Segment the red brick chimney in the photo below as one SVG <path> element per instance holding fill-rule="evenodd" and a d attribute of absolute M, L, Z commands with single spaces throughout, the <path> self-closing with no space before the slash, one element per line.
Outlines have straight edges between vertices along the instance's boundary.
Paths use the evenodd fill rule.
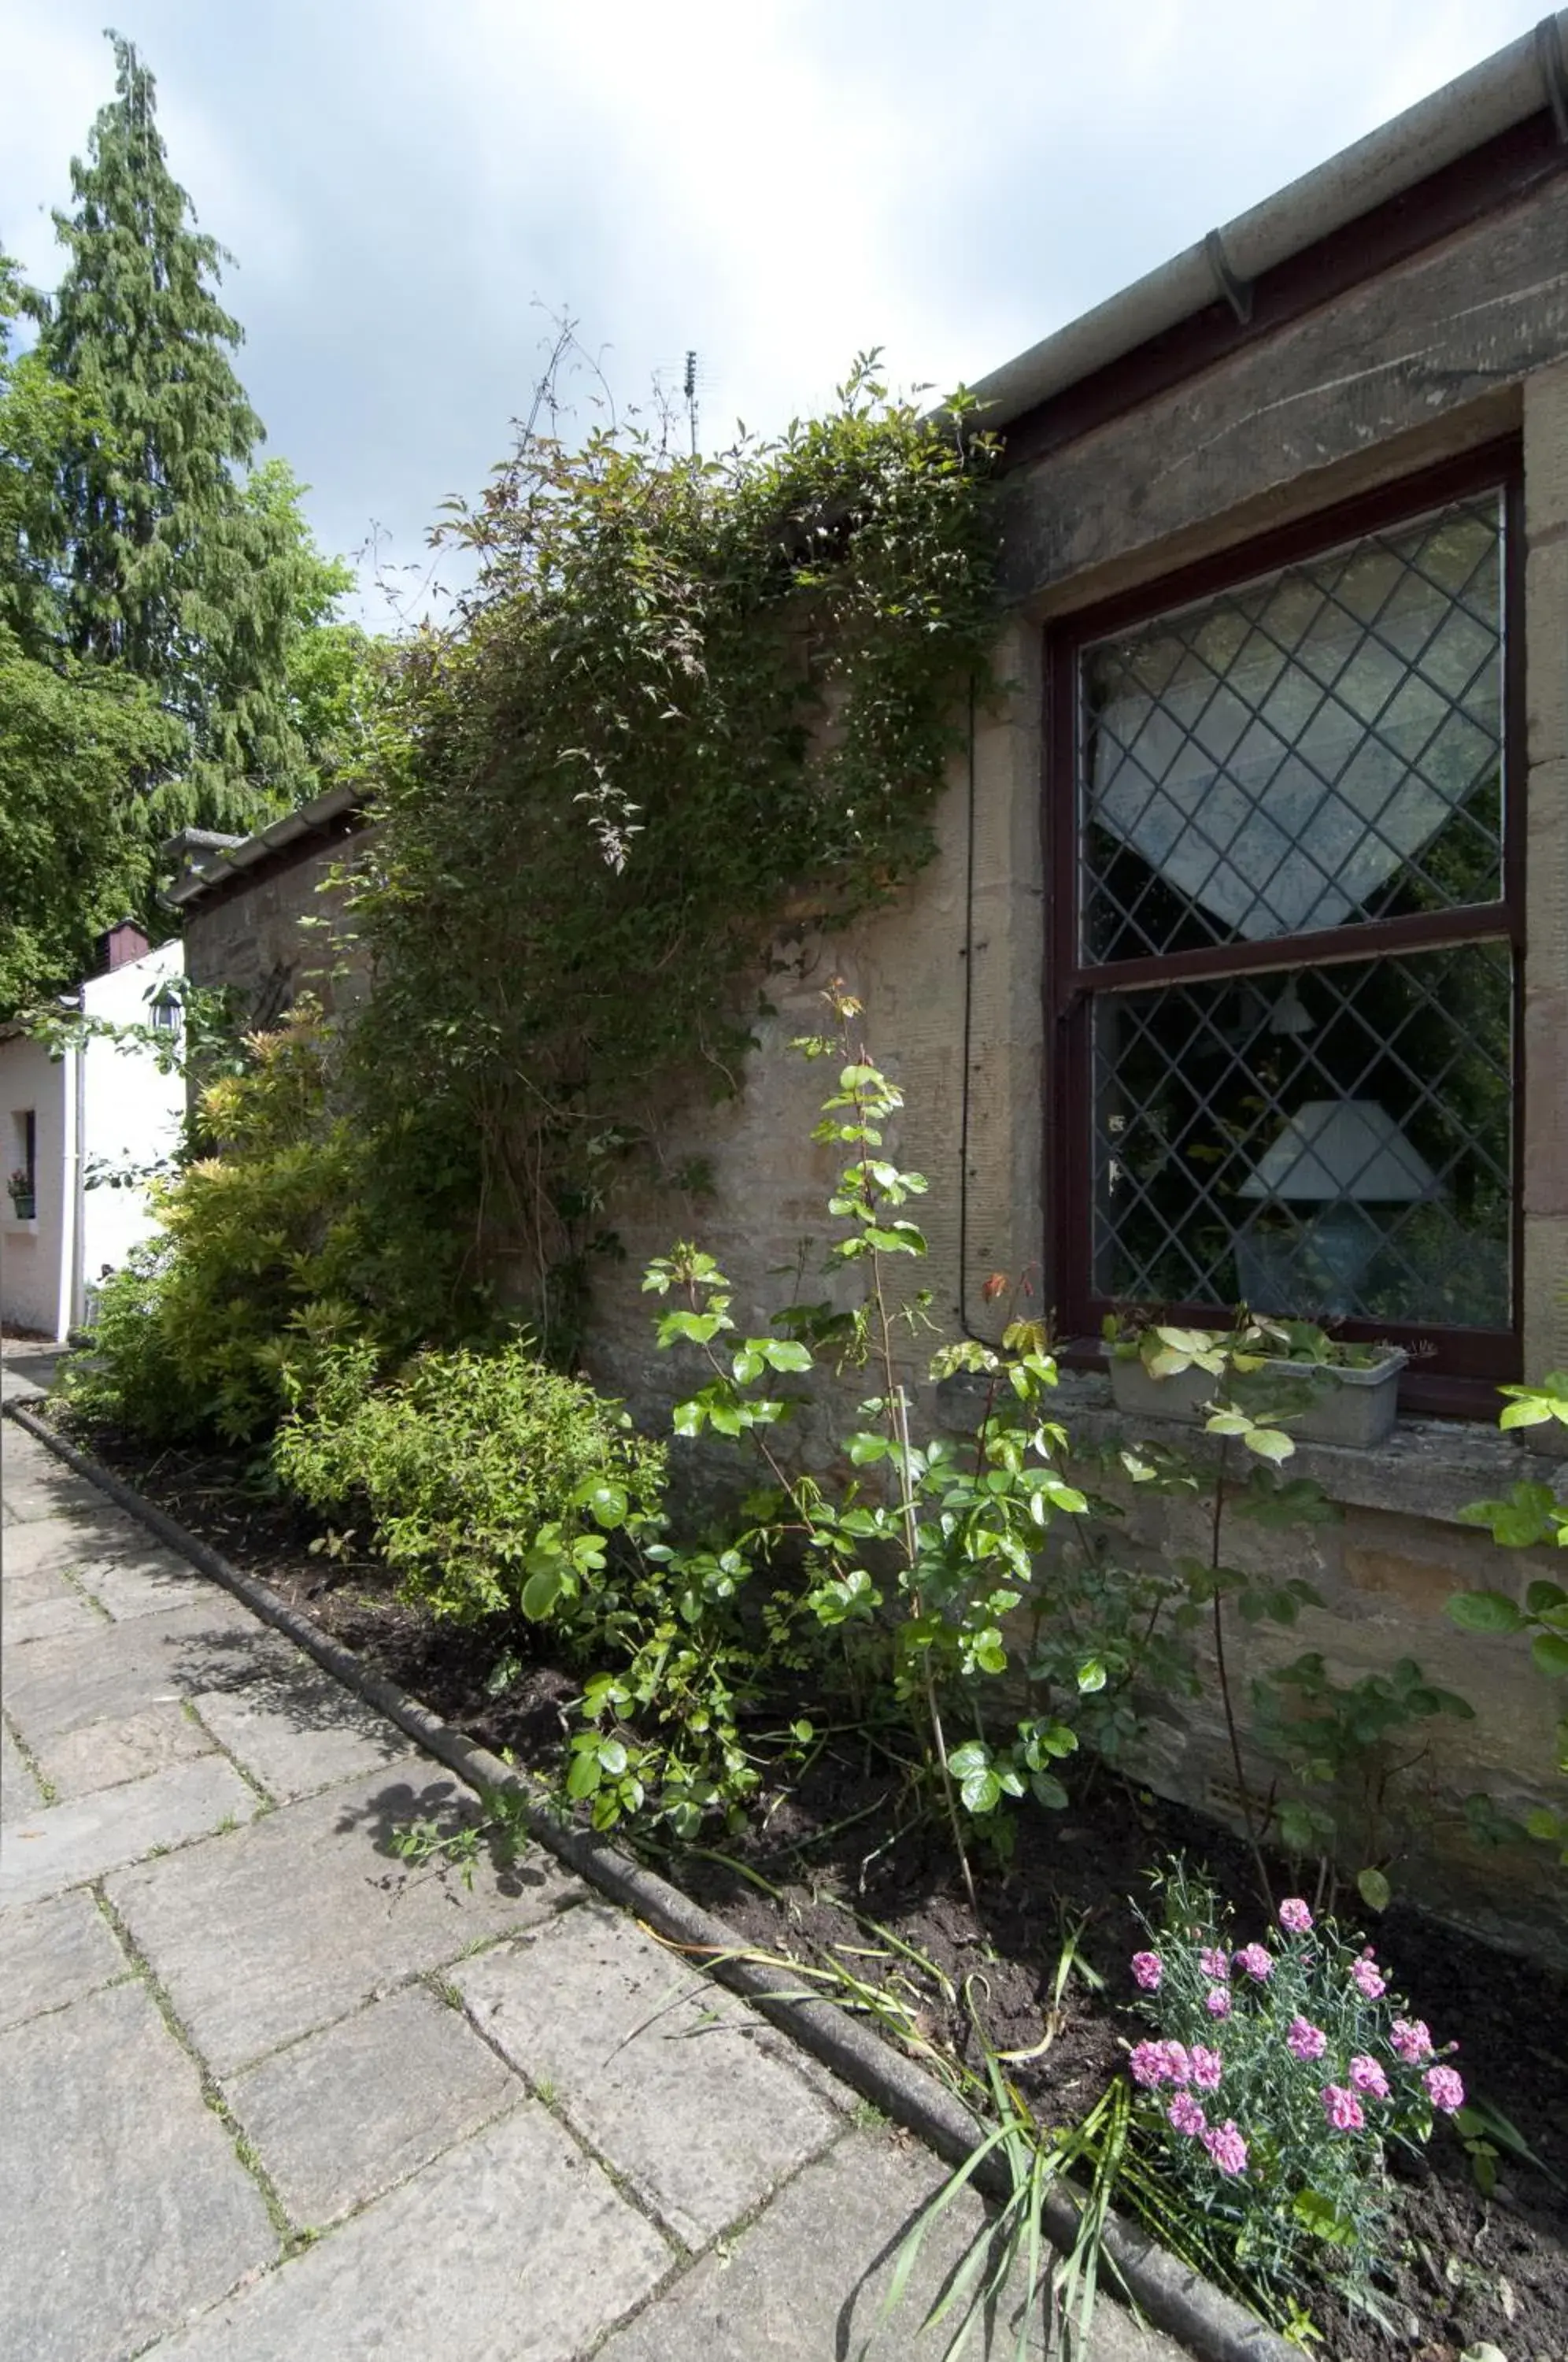
<path fill-rule="evenodd" d="M 142 956 L 150 947 L 147 935 L 131 918 L 126 917 L 119 922 L 99 939 L 97 950 L 101 971 L 112 971 Z"/>

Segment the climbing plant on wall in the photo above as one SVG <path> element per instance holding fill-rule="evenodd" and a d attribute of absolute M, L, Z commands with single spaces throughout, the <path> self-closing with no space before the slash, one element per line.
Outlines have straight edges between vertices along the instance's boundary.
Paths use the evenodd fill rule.
<path fill-rule="evenodd" d="M 445 535 L 470 555 L 477 579 L 449 631 L 425 633 L 408 655 L 379 767 L 375 847 L 354 894 L 379 980 L 351 1053 L 359 1089 L 388 1145 L 388 1187 L 412 1179 L 443 1217 L 467 1223 L 472 1270 L 499 1238 L 522 1250 L 546 1334 L 566 1350 L 611 1166 L 649 1134 L 661 1092 L 678 1083 L 732 1089 L 779 924 L 833 925 L 892 895 L 933 854 L 932 809 L 992 631 L 993 534 L 986 489 L 993 451 L 962 395 L 938 416 L 889 395 L 874 354 L 861 357 L 826 416 L 705 459 L 677 452 L 666 421 L 609 415 L 580 444 L 530 427 L 477 505 L 457 508 Z M 552 381 L 535 410 L 554 425 Z"/>

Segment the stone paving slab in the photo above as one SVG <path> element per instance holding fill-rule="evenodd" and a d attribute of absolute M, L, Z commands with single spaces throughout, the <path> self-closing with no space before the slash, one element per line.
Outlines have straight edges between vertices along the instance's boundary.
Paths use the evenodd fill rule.
<path fill-rule="evenodd" d="M 0 1723 L 0 1824 L 29 1816 L 44 1805 L 43 1792 L 17 1747 L 8 1727 Z"/>
<path fill-rule="evenodd" d="M 258 2186 L 241 2166 L 220 2122 L 203 2102 L 196 2069 L 171 2040 L 144 1984 L 137 1979 L 39 2018 L 0 2037 L 0 2087 L 6 2093 L 6 2136 L 0 2143 L 0 2352 L 18 2362 L 113 2362 L 222 2295 L 247 2272 L 275 2256 L 279 2248 Z"/>
<path fill-rule="evenodd" d="M 259 1809 L 259 1800 L 226 1759 L 215 1754 L 169 1765 L 150 1775 L 72 1801 L 53 1805 L 6 1824 L 0 1846 L 0 1910 L 29 1904 L 143 1859 L 156 1848 L 179 1847 L 219 1830 L 226 1822 L 249 1820 Z"/>
<path fill-rule="evenodd" d="M 105 1619 L 97 1608 L 61 1575 L 50 1571 L 6 1576 L 0 1583 L 0 1627 L 7 1650 L 40 1639 L 94 1631 Z"/>
<path fill-rule="evenodd" d="M 678 2285 L 602 2345 L 595 2362 L 941 2362 L 961 2319 L 961 2308 L 932 2329 L 922 2326 L 984 2223 L 982 2204 L 969 2193 L 955 2202 L 927 2234 L 897 2308 L 884 2316 L 883 2305 L 904 2239 L 922 2206 L 941 2188 L 947 2170 L 917 2143 L 886 2133 L 855 2133 L 805 2169 L 747 2230 L 700 2259 Z M 1185 2362 L 1178 2347 L 1137 2324 L 1109 2298 L 1101 2298 L 1084 2362 Z M 966 2354 L 1011 2362 L 1029 2290 L 1021 2268 L 988 2323 L 977 2323 Z M 1048 2353 L 1043 2304 L 1038 2299 L 1024 2341 L 1031 2361 Z"/>
<path fill-rule="evenodd" d="M 476 2024 L 538 2088 L 548 2087 L 567 2121 L 626 2175 L 639 2192 L 690 2246 L 700 2246 L 760 2202 L 779 2180 L 839 2134 L 840 2120 L 791 2069 L 758 2044 L 763 2021 L 618 1913 L 594 1904 L 570 1913 L 553 1926 L 458 1966 L 451 1977 Z"/>
<path fill-rule="evenodd" d="M 518 2081 L 470 2027 L 461 2012 L 416 1984 L 274 2055 L 228 2083 L 225 2095 L 266 2168 L 293 2222 L 317 2228 L 387 2190 L 495 2116 L 522 2093 Z"/>
<path fill-rule="evenodd" d="M 159 2362 L 355 2362 L 369 2356 L 406 2362 L 572 2362 L 657 2283 L 674 2259 L 659 2235 L 538 2104 L 525 2100 L 502 2121 L 441 2158 L 336 2232 L 151 2351 Z"/>
<path fill-rule="evenodd" d="M 293 1800 L 414 1755 L 413 1744 L 385 1717 L 293 1650 L 287 1671 L 266 1673 L 241 1688 L 198 1692 L 191 1702 L 212 1734 L 279 1800 Z"/>
<path fill-rule="evenodd" d="M 37 1905 L 0 1914 L 0 2032 L 48 2010 L 64 2007 L 126 1973 L 129 1965 L 107 1922 L 90 1893 L 78 1889 Z"/>
<path fill-rule="evenodd" d="M 215 1752 L 213 1738 L 184 1712 L 182 1702 L 173 1699 L 149 1705 L 130 1716 L 112 1717 L 39 1739 L 37 1752 L 39 1764 L 62 1802 L 147 1776 L 174 1762 L 186 1761 Z"/>
<path fill-rule="evenodd" d="M 298 1654 L 282 1638 L 260 1627 L 238 1603 L 215 1589 L 200 1601 L 167 1613 L 7 1648 L 1 1671 L 6 1707 L 25 1741 L 39 1749 L 47 1738 L 90 1724 L 128 1716 L 157 1704 L 257 1679 L 271 1666 L 283 1672 Z"/>
<path fill-rule="evenodd" d="M 389 1851 L 392 1829 L 415 1817 L 472 1818 L 477 1809 L 455 1780 L 419 1761 L 411 1775 L 377 1774 L 266 1815 L 229 1838 L 123 1873 L 108 1882 L 109 1895 L 213 2070 L 225 2076 L 357 2007 L 372 1994 L 453 1959 L 475 1940 L 536 1923 L 578 1890 L 536 1851 L 503 1876 L 481 1858 L 469 1892 L 456 1874 L 406 1870 Z"/>
<path fill-rule="evenodd" d="M 3 1551 L 3 1572 L 6 1582 L 68 1573 L 122 1544 L 122 1529 L 129 1523 L 100 1496 L 94 1510 L 68 1515 L 47 1514 L 23 1522 L 6 1537 Z"/>

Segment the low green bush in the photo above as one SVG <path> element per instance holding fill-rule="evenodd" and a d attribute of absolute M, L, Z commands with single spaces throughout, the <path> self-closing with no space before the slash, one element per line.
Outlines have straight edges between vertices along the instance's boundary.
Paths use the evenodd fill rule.
<path fill-rule="evenodd" d="M 248 1067 L 215 1082 L 202 1095 L 203 1125 L 222 1149 L 151 1185 L 151 1203 L 162 1231 L 104 1284 L 92 1346 L 65 1363 L 65 1391 L 82 1412 L 158 1443 L 217 1437 L 244 1442 L 273 1426 L 288 1400 L 288 1373 L 328 1341 L 367 1327 L 361 1276 L 367 1264 L 367 1236 L 358 1185 L 364 1157 L 345 1120 L 330 1111 L 327 1088 L 329 1043 L 317 1011 L 303 1004 L 275 1032 L 251 1038 Z"/>
<path fill-rule="evenodd" d="M 512 1609 L 534 1616 L 551 1608 L 569 1635 L 575 1623 L 599 1631 L 617 1593 L 606 1577 L 605 1530 L 623 1529 L 633 1540 L 657 1518 L 665 1466 L 663 1449 L 636 1433 L 619 1405 L 540 1362 L 528 1339 L 490 1348 L 423 1352 L 392 1379 L 378 1383 L 376 1352 L 363 1342 L 326 1351 L 313 1371 L 308 1393 L 274 1439 L 273 1463 L 285 1485 L 320 1510 L 365 1515 L 377 1549 L 398 1572 L 405 1593 L 440 1617 L 469 1622 Z"/>

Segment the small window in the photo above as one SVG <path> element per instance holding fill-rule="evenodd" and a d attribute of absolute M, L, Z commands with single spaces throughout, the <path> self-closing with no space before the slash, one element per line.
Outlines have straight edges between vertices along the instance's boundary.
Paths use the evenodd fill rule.
<path fill-rule="evenodd" d="M 12 1165 L 7 1176 L 7 1191 L 15 1216 L 19 1220 L 30 1220 L 36 1215 L 37 1153 L 37 1126 L 35 1109 L 15 1111 L 13 1117 L 14 1150 Z"/>
<path fill-rule="evenodd" d="M 1518 837 L 1509 808 L 1511 675 L 1519 636 L 1507 631 L 1513 471 L 1496 455 L 1245 554 L 1217 581 L 1214 568 L 1077 621 L 1053 642 L 1054 991 L 1060 1027 L 1054 1129 L 1059 1318 L 1084 1334 L 1120 1301 L 1213 1320 L 1240 1302 L 1418 1346 L 1420 1371 L 1497 1379 L 1517 1373 L 1517 972 L 1521 924 Z"/>

